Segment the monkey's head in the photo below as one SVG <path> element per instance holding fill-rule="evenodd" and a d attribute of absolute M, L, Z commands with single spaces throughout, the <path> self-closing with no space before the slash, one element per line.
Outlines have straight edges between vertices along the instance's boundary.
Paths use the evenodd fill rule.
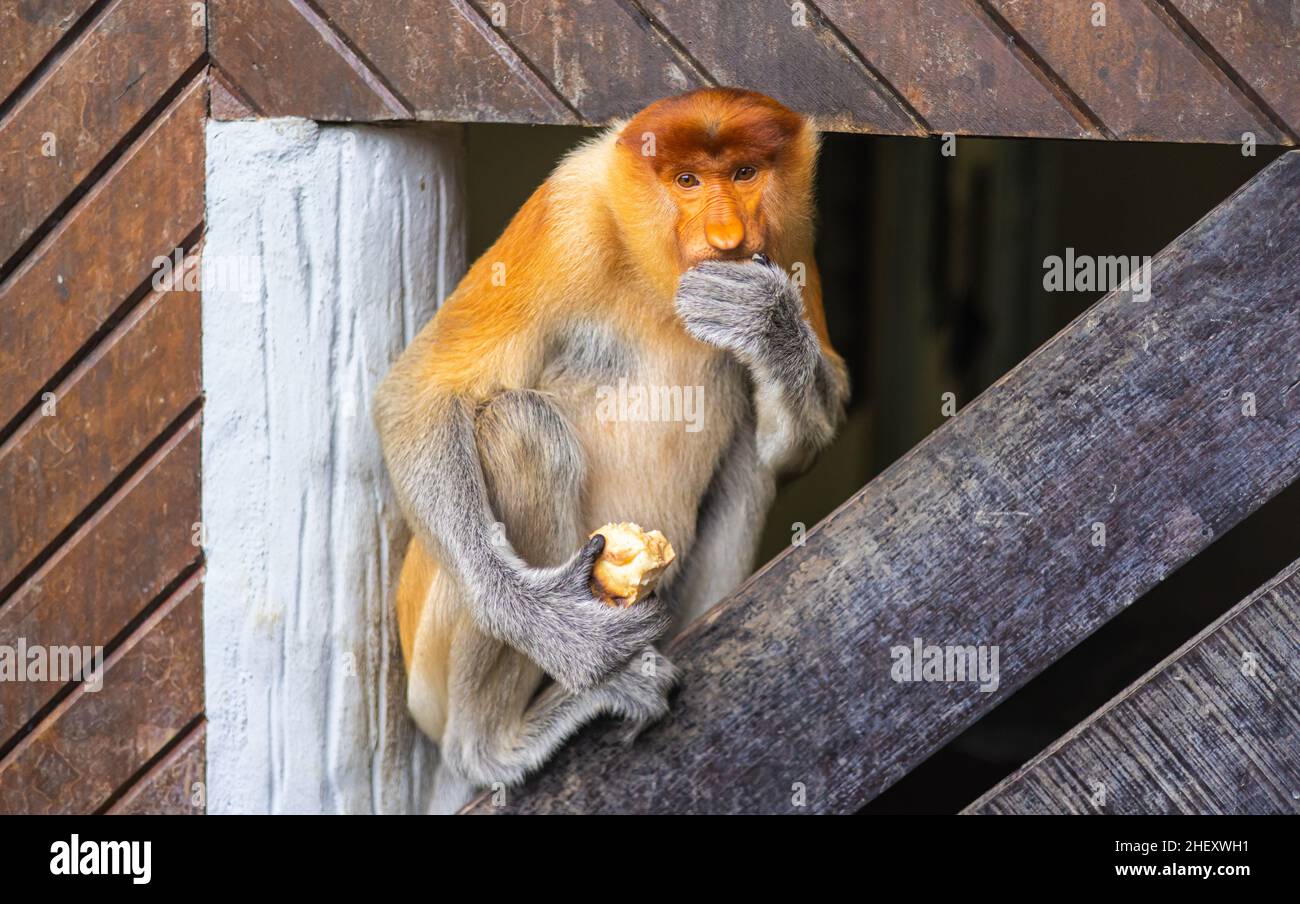
<path fill-rule="evenodd" d="M 618 133 L 617 164 L 624 176 L 617 183 L 626 188 L 613 203 L 625 236 L 639 259 L 670 263 L 675 272 L 654 274 L 673 279 L 694 265 L 712 259 L 745 259 L 760 251 L 786 266 L 810 243 L 812 216 L 812 183 L 818 144 L 817 134 L 807 119 L 763 94 L 731 88 L 705 88 L 657 101 L 632 118 Z"/>

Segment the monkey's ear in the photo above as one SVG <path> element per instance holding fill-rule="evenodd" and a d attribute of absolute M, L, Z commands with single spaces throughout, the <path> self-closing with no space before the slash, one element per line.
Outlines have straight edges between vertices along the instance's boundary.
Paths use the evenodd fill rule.
<path fill-rule="evenodd" d="M 642 152 L 648 137 L 635 135 L 631 123 L 621 129 L 616 144 L 626 151 L 638 157 L 649 156 Z"/>

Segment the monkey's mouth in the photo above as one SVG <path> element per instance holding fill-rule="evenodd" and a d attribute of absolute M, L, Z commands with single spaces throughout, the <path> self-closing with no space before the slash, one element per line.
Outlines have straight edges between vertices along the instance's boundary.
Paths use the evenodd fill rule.
<path fill-rule="evenodd" d="M 764 249 L 760 246 L 751 247 L 743 247 L 726 251 L 711 248 L 694 256 L 690 266 L 712 261 L 746 261 L 751 259 L 755 253 L 762 253 Z"/>

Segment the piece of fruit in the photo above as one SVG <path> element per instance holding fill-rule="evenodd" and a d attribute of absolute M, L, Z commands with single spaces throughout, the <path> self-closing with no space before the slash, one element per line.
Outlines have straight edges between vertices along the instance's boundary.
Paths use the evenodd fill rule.
<path fill-rule="evenodd" d="M 675 552 L 665 536 L 658 530 L 644 531 L 635 523 L 609 523 L 591 533 L 605 536 L 605 546 L 593 569 L 592 591 L 609 606 L 628 607 L 653 592 L 663 572 L 675 557 Z"/>

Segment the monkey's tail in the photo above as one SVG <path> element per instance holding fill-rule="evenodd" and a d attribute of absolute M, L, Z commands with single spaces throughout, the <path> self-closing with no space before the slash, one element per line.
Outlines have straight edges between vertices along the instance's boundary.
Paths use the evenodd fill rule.
<path fill-rule="evenodd" d="M 434 776 L 433 794 L 427 815 L 452 815 L 474 798 L 476 789 L 473 784 L 461 776 L 440 757 Z"/>

